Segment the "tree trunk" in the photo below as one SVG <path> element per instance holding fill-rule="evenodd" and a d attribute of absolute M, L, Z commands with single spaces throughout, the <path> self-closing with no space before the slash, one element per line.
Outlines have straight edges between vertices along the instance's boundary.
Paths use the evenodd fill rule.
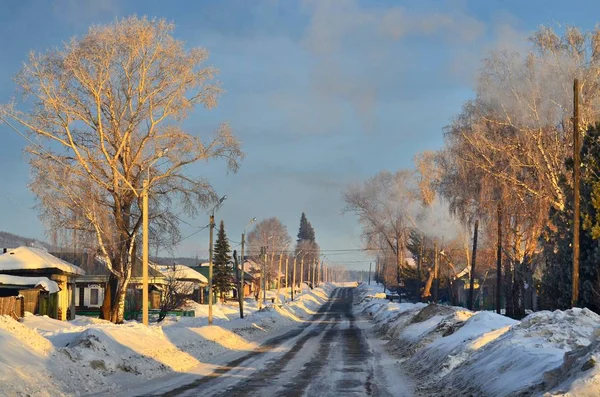
<path fill-rule="evenodd" d="M 469 296 L 468 307 L 469 310 L 473 310 L 474 304 L 474 286 L 475 272 L 476 262 L 477 244 L 478 232 L 479 220 L 475 220 L 474 230 L 473 245 L 471 265 L 470 280 Z M 480 287 L 481 289 L 481 284 Z"/>
<path fill-rule="evenodd" d="M 421 297 L 425 299 L 431 297 L 431 290 L 433 282 L 434 276 L 434 272 L 433 270 L 429 272 L 429 275 L 422 293 Z"/>
<path fill-rule="evenodd" d="M 124 278 L 118 281 L 118 287 L 116 296 L 117 298 L 115 304 L 112 308 L 111 313 L 111 319 L 113 319 L 113 322 L 117 324 L 122 324 L 124 320 L 125 302 L 129 280 L 128 278 Z"/>
<path fill-rule="evenodd" d="M 505 260 L 505 275 L 504 279 L 505 297 L 505 306 L 506 304 L 505 312 L 506 316 L 510 317 L 514 315 L 513 292 L 513 275 L 512 266 L 513 260 Z"/>

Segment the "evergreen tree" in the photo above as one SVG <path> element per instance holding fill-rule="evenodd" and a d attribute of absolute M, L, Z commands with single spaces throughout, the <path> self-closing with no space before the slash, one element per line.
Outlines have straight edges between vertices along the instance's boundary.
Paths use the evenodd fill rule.
<path fill-rule="evenodd" d="M 223 301 L 225 293 L 231 290 L 233 285 L 232 280 L 232 272 L 228 265 L 228 264 L 231 259 L 230 252 L 230 248 L 225 231 L 223 221 L 221 221 L 217 239 L 215 243 L 213 261 L 214 266 L 213 273 L 213 285 L 215 289 L 219 294 Z"/>
<path fill-rule="evenodd" d="M 579 306 L 586 307 L 597 312 L 600 310 L 600 284 L 598 266 L 600 259 L 600 248 L 597 240 L 600 236 L 600 128 L 596 126 L 589 129 L 583 141 L 581 159 L 582 157 L 581 200 L 580 205 L 581 211 L 580 250 L 580 297 Z M 541 280 L 540 293 L 540 302 L 543 309 L 565 309 L 570 307 L 572 290 L 572 264 L 573 190 L 566 177 L 562 177 L 561 184 L 567 198 L 565 209 L 561 211 L 550 209 L 550 223 L 545 232 L 543 241 L 545 256 L 546 268 Z M 573 162 L 571 157 L 567 162 L 567 171 L 572 172 Z"/>
<path fill-rule="evenodd" d="M 309 241 L 314 242 L 315 238 L 314 229 L 313 229 L 304 212 L 301 215 L 299 231 L 297 236 L 298 238 L 297 242 L 299 243 L 302 241 Z"/>

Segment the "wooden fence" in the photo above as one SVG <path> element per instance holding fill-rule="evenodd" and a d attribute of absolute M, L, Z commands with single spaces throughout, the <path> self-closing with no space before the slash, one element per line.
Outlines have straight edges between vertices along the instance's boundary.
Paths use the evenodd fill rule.
<path fill-rule="evenodd" d="M 8 315 L 18 320 L 18 318 L 24 316 L 24 311 L 23 298 L 21 297 L 9 296 L 11 297 L 4 297 L 0 298 L 0 315 Z"/>

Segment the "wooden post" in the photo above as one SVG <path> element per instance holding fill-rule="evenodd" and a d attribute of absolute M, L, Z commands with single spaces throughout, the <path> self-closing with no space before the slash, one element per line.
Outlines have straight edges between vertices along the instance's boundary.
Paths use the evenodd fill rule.
<path fill-rule="evenodd" d="M 433 283 L 434 281 L 433 290 L 433 299 L 434 303 L 438 303 L 438 294 L 439 278 L 438 280 L 439 274 L 438 260 L 437 245 L 437 240 L 434 240 L 434 276 Z"/>
<path fill-rule="evenodd" d="M 143 180 L 143 206 L 142 210 L 143 214 L 143 239 L 142 272 L 143 283 L 142 290 L 142 321 L 144 325 L 148 325 L 149 318 L 148 309 L 148 180 Z"/>
<path fill-rule="evenodd" d="M 286 297 L 286 302 L 289 297 L 287 291 L 287 290 L 289 287 L 289 276 L 288 278 L 289 270 L 289 254 L 286 254 L 285 271 L 285 279 Z"/>
<path fill-rule="evenodd" d="M 417 295 L 419 297 L 421 297 L 422 281 L 422 276 L 421 271 L 422 267 L 423 251 L 423 241 L 424 237 L 422 236 L 421 235 L 420 244 L 420 253 L 417 264 L 417 271 L 418 279 L 417 290 L 418 288 Z"/>
<path fill-rule="evenodd" d="M 474 303 L 474 280 L 475 276 L 476 258 L 477 245 L 478 231 L 479 220 L 475 220 L 474 231 L 473 246 L 472 253 L 470 281 L 469 295 L 468 304 L 468 309 L 473 311 Z"/>
<path fill-rule="evenodd" d="M 278 270 L 277 279 L 277 297 L 276 301 L 279 302 L 280 302 L 280 287 L 281 281 L 282 265 L 283 253 L 284 252 L 280 253 Z"/>
<path fill-rule="evenodd" d="M 233 255 L 234 265 L 237 271 L 238 287 L 238 298 L 239 306 L 240 318 L 244 318 L 243 313 L 243 299 L 244 295 L 243 284 L 244 286 L 243 279 L 243 264 L 241 270 L 238 261 L 237 252 L 238 251 L 234 250 Z"/>
<path fill-rule="evenodd" d="M 239 284 L 238 289 L 239 287 L 238 300 L 239 304 L 240 318 L 244 318 L 243 310 L 244 302 L 244 263 L 245 261 L 244 256 L 245 234 L 246 233 L 242 233 L 241 246 L 241 257 L 240 261 L 241 273 L 241 280 L 239 280 Z"/>
<path fill-rule="evenodd" d="M 577 306 L 579 297 L 579 265 L 580 247 L 579 243 L 580 215 L 580 171 L 581 161 L 580 157 L 581 147 L 581 136 L 579 130 L 579 81 L 575 78 L 573 87 L 574 99 L 573 134 L 573 189 L 574 193 L 573 212 L 573 258 L 572 281 L 572 296 L 571 307 Z"/>
<path fill-rule="evenodd" d="M 498 202 L 497 207 L 497 218 L 498 223 L 497 240 L 497 268 L 496 293 L 496 310 L 497 314 L 501 314 L 501 300 L 502 280 L 501 282 L 502 274 L 502 211 L 502 206 L 501 202 Z"/>
<path fill-rule="evenodd" d="M 208 324 L 212 326 L 213 318 L 213 231 L 215 224 L 214 219 L 214 215 L 211 215 L 209 219 L 209 271 L 209 275 L 208 279 L 209 283 L 209 290 L 208 297 L 209 301 L 208 314 Z"/>

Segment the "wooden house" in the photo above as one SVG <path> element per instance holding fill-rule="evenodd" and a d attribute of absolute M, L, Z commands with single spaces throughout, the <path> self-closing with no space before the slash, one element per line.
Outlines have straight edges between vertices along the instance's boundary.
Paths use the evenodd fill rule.
<path fill-rule="evenodd" d="M 96 316 L 100 315 L 100 308 L 103 304 L 104 296 L 110 272 L 103 262 L 95 256 L 90 258 L 83 255 L 75 255 L 80 257 L 82 261 L 82 267 L 86 270 L 86 274 L 78 279 L 76 285 L 76 297 L 75 306 L 77 314 Z M 125 318 L 136 318 L 137 312 L 141 311 L 142 305 L 142 288 L 143 284 L 141 260 L 136 260 L 133 265 L 125 302 Z M 149 283 L 149 308 L 159 308 L 161 299 L 161 292 L 166 282 L 165 275 L 150 265 L 148 269 Z M 68 253 L 58 254 L 67 257 L 74 254 Z"/>
<path fill-rule="evenodd" d="M 0 255 L 0 273 L 5 281 L 0 288 L 0 294 L 6 296 L 24 296 L 24 311 L 31 311 L 35 314 L 46 314 L 53 318 L 61 320 L 75 319 L 75 285 L 77 278 L 85 274 L 84 270 L 49 253 L 42 249 L 22 246 L 14 249 L 3 249 Z M 11 278 L 5 276 L 17 276 Z"/>
<path fill-rule="evenodd" d="M 172 283 L 178 293 L 188 296 L 189 299 L 199 303 L 204 303 L 204 292 L 208 284 L 208 280 L 206 276 L 190 267 L 180 264 L 167 265 L 161 264 L 152 264 L 153 269 L 158 271 L 165 276 L 167 282 Z"/>

